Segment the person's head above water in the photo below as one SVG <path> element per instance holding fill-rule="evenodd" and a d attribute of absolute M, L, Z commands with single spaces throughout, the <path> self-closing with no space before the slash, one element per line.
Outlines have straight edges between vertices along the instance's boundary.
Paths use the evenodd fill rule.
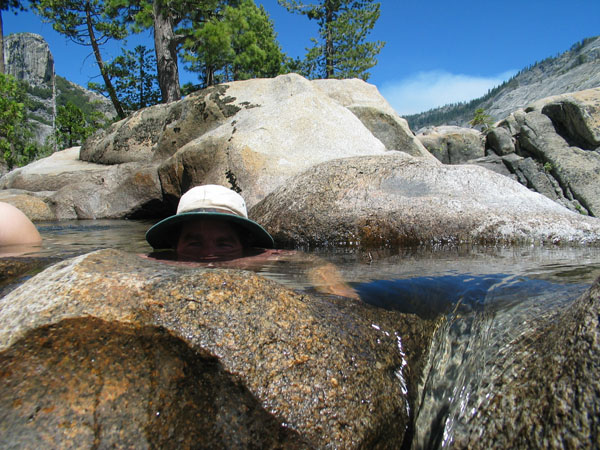
<path fill-rule="evenodd" d="M 249 219 L 244 199 L 237 193 L 225 187 L 217 185 L 205 185 L 195 187 L 186 192 L 180 199 L 176 214 L 161 221 L 150 228 L 146 234 L 146 239 L 154 249 L 172 249 L 176 251 L 178 259 L 192 260 L 215 259 L 232 259 L 244 256 L 245 252 L 253 248 L 274 248 L 274 242 L 269 233 L 257 223 Z"/>
<path fill-rule="evenodd" d="M 0 246 L 4 246 L 30 244 L 36 244 L 41 242 L 41 237 L 36 227 L 24 213 L 14 206 L 4 202 L 0 202 Z"/>

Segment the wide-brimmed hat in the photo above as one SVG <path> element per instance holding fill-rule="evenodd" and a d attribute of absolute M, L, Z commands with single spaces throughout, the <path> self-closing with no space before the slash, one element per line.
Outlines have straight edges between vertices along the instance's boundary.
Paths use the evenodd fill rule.
<path fill-rule="evenodd" d="M 175 245 L 181 225 L 188 221 L 201 218 L 219 219 L 237 225 L 250 234 L 253 247 L 274 248 L 274 241 L 270 234 L 259 224 L 249 219 L 244 199 L 237 193 L 223 186 L 217 185 L 204 185 L 192 188 L 183 195 L 179 202 L 176 214 L 165 219 L 152 226 L 146 233 L 146 239 L 151 246 L 156 249 L 171 248 Z"/>

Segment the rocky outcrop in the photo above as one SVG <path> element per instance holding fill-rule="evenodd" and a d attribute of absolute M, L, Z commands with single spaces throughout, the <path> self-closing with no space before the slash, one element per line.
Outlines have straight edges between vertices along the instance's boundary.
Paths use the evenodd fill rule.
<path fill-rule="evenodd" d="M 440 127 L 432 127 L 420 131 L 416 138 L 427 148 L 427 150 L 441 162 L 445 164 L 463 164 L 471 160 L 483 157 L 485 155 L 484 142 L 482 135 L 478 130 L 453 126 L 444 126 Z"/>
<path fill-rule="evenodd" d="M 162 194 L 156 165 L 146 162 L 111 165 L 95 164 L 79 160 L 79 148 L 75 147 L 53 154 L 49 157 L 13 171 L 0 180 L 0 199 L 16 206 L 26 213 L 32 220 L 119 218 L 136 218 L 160 211 Z"/>
<path fill-rule="evenodd" d="M 488 135 L 487 144 L 489 151 L 500 155 L 508 168 L 517 178 L 523 184 L 574 210 L 595 216 L 600 215 L 600 88 L 597 88 L 548 98 L 534 103 L 525 109 L 514 112 Z"/>
<path fill-rule="evenodd" d="M 417 244 L 466 243 L 506 244 L 511 243 L 542 243 L 590 245 L 600 245 L 600 220 L 585 217 L 569 211 L 541 195 L 532 192 L 513 180 L 476 166 L 466 165 L 440 165 L 398 152 L 390 152 L 384 155 L 359 157 L 332 161 L 315 166 L 290 180 L 250 210 L 250 215 L 267 229 L 279 244 L 320 246 L 324 245 L 370 247 L 398 247 Z"/>
<path fill-rule="evenodd" d="M 400 448 L 405 437 L 423 355 L 433 332 L 433 325 L 414 316 L 378 310 L 353 301 L 300 295 L 250 272 L 179 267 L 113 250 L 104 250 L 55 264 L 0 299 L 0 379 L 0 439 L 3 447 L 122 446 L 228 448 Z"/>
<path fill-rule="evenodd" d="M 25 83 L 28 87 L 27 94 L 30 101 L 25 110 L 28 115 L 28 123 L 34 135 L 33 139 L 39 146 L 48 145 L 47 139 L 53 132 L 52 126 L 56 112 L 56 104 L 64 104 L 74 98 L 83 98 L 84 108 L 97 111 L 110 118 L 116 115 L 111 102 L 104 97 L 75 84 L 55 74 L 54 60 L 48 44 L 42 36 L 31 33 L 14 33 L 4 38 L 4 45 L 6 68 L 6 73 Z"/>
<path fill-rule="evenodd" d="M 35 87 L 41 86 L 46 87 L 52 86 L 54 82 L 54 61 L 48 45 L 42 36 L 31 33 L 18 33 L 9 35 L 4 38 L 4 46 L 6 69 L 6 73 Z"/>
<path fill-rule="evenodd" d="M 392 146 L 420 157 L 434 160 L 374 87 L 358 80 L 311 82 L 293 73 L 273 79 L 250 80 L 212 87 L 188 96 L 181 101 L 143 109 L 89 139 L 79 152 L 79 161 L 74 150 L 57 154 L 6 175 L 0 180 L 0 188 L 30 191 L 47 203 L 57 219 L 82 218 L 155 217 L 174 211 L 179 196 L 193 185 L 206 183 L 223 184 L 241 192 L 249 205 L 255 204 L 290 177 L 315 164 L 333 159 L 359 155 L 382 154 Z"/>
<path fill-rule="evenodd" d="M 403 120 L 397 116 L 375 89 L 358 80 L 334 83 L 314 83 L 293 73 L 272 79 L 260 79 L 217 86 L 195 93 L 176 103 L 146 109 L 115 125 L 107 133 L 88 140 L 82 149 L 81 158 L 88 161 L 109 164 L 151 159 L 162 162 L 159 172 L 163 191 L 167 199 L 176 199 L 191 186 L 202 183 L 224 184 L 241 191 L 249 205 L 254 204 L 291 176 L 319 162 L 342 157 L 382 153 L 388 149 L 379 136 L 389 145 L 402 146 L 402 150 L 424 157 L 430 157 L 422 146 L 414 138 Z M 385 125 L 377 125 L 377 114 L 386 119 Z"/>
<path fill-rule="evenodd" d="M 472 119 L 476 110 L 481 108 L 496 121 L 502 120 L 518 109 L 524 108 L 533 102 L 555 95 L 590 89 L 600 86 L 600 36 L 588 38 L 576 43 L 567 51 L 555 57 L 549 57 L 522 70 L 512 78 L 494 89 L 482 98 L 473 100 L 468 104 L 448 105 L 418 114 L 407 117 L 412 129 L 419 130 L 425 127 L 445 124 L 450 125 L 467 126 Z"/>

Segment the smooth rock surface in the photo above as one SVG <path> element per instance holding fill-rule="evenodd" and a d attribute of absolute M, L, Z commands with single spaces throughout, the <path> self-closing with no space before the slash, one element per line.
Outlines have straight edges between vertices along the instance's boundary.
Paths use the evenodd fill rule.
<path fill-rule="evenodd" d="M 545 197 L 529 190 L 513 180 L 477 166 L 463 165 L 454 166 L 434 164 L 399 152 L 389 152 L 385 155 L 350 158 L 320 164 L 295 177 L 251 209 L 250 215 L 269 231 L 280 246 L 323 245 L 371 247 L 400 247 L 405 245 L 467 242 L 493 244 L 526 243 L 544 243 L 586 245 L 600 245 L 600 220 L 573 213 Z"/>
<path fill-rule="evenodd" d="M 80 147 L 74 147 L 53 154 L 46 158 L 34 162 L 24 167 L 12 171 L 0 179 L 0 199 L 21 209 L 32 221 L 78 219 L 115 218 L 132 218 L 155 214 L 164 209 L 161 205 L 162 193 L 156 165 L 148 162 L 135 162 L 111 165 L 90 163 L 79 159 Z"/>

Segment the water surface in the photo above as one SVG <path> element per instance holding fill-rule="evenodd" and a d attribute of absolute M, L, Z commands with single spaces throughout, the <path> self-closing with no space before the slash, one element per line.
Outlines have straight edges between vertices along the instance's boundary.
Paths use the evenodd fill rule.
<path fill-rule="evenodd" d="M 600 275 L 600 249 L 531 246 L 519 247 L 488 247 L 464 246 L 459 248 L 423 248 L 364 252 L 350 249 L 302 249 L 323 260 L 335 263 L 344 277 L 359 293 L 363 300 L 378 307 L 414 313 L 424 318 L 445 317 L 445 321 L 436 334 L 427 364 L 428 375 L 422 387 L 421 403 L 417 408 L 414 448 L 442 448 L 451 447 L 454 433 L 465 425 L 465 420 L 488 400 L 477 395 L 483 374 L 487 377 L 495 377 L 493 364 L 484 365 L 510 350 L 512 343 L 533 330 L 540 319 L 560 312 L 585 291 Z M 151 221 L 97 220 L 39 223 L 38 228 L 43 238 L 42 244 L 28 249 L 25 255 L 65 258 L 104 248 L 114 248 L 138 254 L 148 254 L 152 250 L 144 238 L 145 231 L 152 225 Z M 259 273 L 296 290 L 313 290 L 305 275 L 305 267 L 291 262 L 284 265 L 273 261 L 260 268 Z"/>

